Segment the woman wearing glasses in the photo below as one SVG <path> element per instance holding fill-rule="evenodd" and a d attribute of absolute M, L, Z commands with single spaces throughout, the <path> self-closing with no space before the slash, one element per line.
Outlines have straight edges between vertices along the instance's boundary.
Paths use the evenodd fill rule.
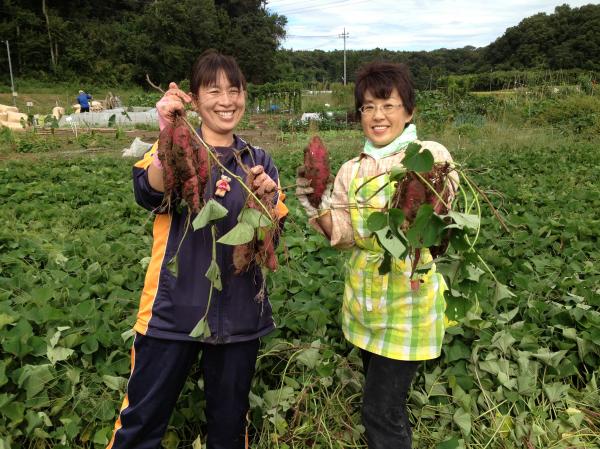
<path fill-rule="evenodd" d="M 342 308 L 342 326 L 345 337 L 361 350 L 365 375 L 362 416 L 370 449 L 411 448 L 411 432 L 406 406 L 407 394 L 420 362 L 439 357 L 444 333 L 444 293 L 446 286 L 442 276 L 433 268 L 419 279 L 420 283 L 417 290 L 409 278 L 411 270 L 410 261 L 394 259 L 390 273 L 380 276 L 378 268 L 383 259 L 383 251 L 367 228 L 366 223 L 370 213 L 387 205 L 394 190 L 386 187 L 390 179 L 386 174 L 391 167 L 401 165 L 407 145 L 417 140 L 417 131 L 412 121 L 415 104 L 415 93 L 408 68 L 401 64 L 377 62 L 364 66 L 357 76 L 354 101 L 360 114 L 365 143 L 360 155 L 343 164 L 330 188 L 326 190 L 319 208 L 312 207 L 306 196 L 312 192 L 309 182 L 299 170 L 297 194 L 309 217 L 310 224 L 329 239 L 334 247 L 352 249 L 346 268 L 345 289 Z M 432 152 L 436 161 L 452 161 L 445 147 L 435 142 L 420 142 Z M 426 264 L 432 260 L 427 250 L 423 251 L 420 264 Z"/>

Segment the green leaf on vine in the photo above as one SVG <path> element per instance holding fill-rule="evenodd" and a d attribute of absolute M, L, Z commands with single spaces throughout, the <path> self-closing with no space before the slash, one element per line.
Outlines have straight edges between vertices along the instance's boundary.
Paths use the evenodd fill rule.
<path fill-rule="evenodd" d="M 420 206 L 414 221 L 406 234 L 409 244 L 415 248 L 427 248 L 439 244 L 440 240 L 440 236 L 445 226 L 443 220 L 433 213 L 433 207 L 429 204 L 424 204 Z"/>
<path fill-rule="evenodd" d="M 226 216 L 228 212 L 226 208 L 213 199 L 207 200 L 207 202 L 195 218 L 192 223 L 193 229 L 197 230 L 205 227 L 209 222 L 217 220 Z"/>
<path fill-rule="evenodd" d="M 479 226 L 480 220 L 478 215 L 461 213 L 454 211 L 449 211 L 447 215 L 453 219 L 454 223 L 446 227 L 449 228 L 453 228 L 464 229 L 464 228 L 476 230 Z"/>
<path fill-rule="evenodd" d="M 460 252 L 468 250 L 470 246 L 465 237 L 465 231 L 458 228 L 456 228 L 451 231 L 449 240 L 451 245 L 456 251 Z"/>
<path fill-rule="evenodd" d="M 421 145 L 418 144 L 414 143 L 409 144 L 406 150 L 404 160 L 403 158 L 402 163 L 407 170 L 418 172 L 428 172 L 432 170 L 434 162 L 433 154 L 427 149 L 423 149 L 421 152 Z"/>
<path fill-rule="evenodd" d="M 201 318 L 188 336 L 195 338 L 207 338 L 211 336 L 210 328 L 207 321 L 205 317 Z"/>
<path fill-rule="evenodd" d="M 407 172 L 406 168 L 405 167 L 400 165 L 401 166 L 393 166 L 390 170 L 390 181 L 395 181 L 399 182 L 403 179 Z"/>
<path fill-rule="evenodd" d="M 393 231 L 396 231 L 395 234 L 403 236 L 401 228 L 405 220 L 405 216 L 402 210 L 398 208 L 391 208 L 388 213 L 389 217 L 390 225 Z"/>
<path fill-rule="evenodd" d="M 252 226 L 245 222 L 240 222 L 216 242 L 229 245 L 240 245 L 245 244 L 251 241 L 254 237 L 255 232 Z"/>
<path fill-rule="evenodd" d="M 508 287 L 500 282 L 496 282 L 495 289 L 495 302 L 496 304 L 499 300 L 511 297 L 515 297 L 516 295 L 510 291 Z"/>
<path fill-rule="evenodd" d="M 222 290 L 222 286 L 221 275 L 220 269 L 216 261 L 213 259 L 205 275 L 211 282 L 214 288 L 220 291 Z"/>
<path fill-rule="evenodd" d="M 382 229 L 375 232 L 376 235 L 381 246 L 386 250 L 394 257 L 399 259 L 404 257 L 406 251 L 406 247 L 400 239 L 393 234 L 390 228 L 387 226 Z"/>
<path fill-rule="evenodd" d="M 271 227 L 273 224 L 271 219 L 266 215 L 258 210 L 250 208 L 243 208 L 238 217 L 238 222 L 243 222 L 248 224 L 255 229 L 261 227 Z"/>
<path fill-rule="evenodd" d="M 472 300 L 464 296 L 455 297 L 451 295 L 446 295 L 446 305 L 445 314 L 448 319 L 452 321 L 459 321 L 467 316 L 467 314 L 473 307 Z"/>
<path fill-rule="evenodd" d="M 369 231 L 374 232 L 378 231 L 382 229 L 387 226 L 388 222 L 388 215 L 382 212 L 377 211 L 370 214 L 367 220 L 367 227 Z"/>

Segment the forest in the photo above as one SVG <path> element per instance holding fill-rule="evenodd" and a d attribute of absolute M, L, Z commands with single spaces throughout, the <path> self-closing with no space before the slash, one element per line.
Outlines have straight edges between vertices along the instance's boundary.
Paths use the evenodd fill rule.
<path fill-rule="evenodd" d="M 215 48 L 236 57 L 250 82 L 256 84 L 277 81 L 298 81 L 308 87 L 312 84 L 340 82 L 343 71 L 343 51 L 296 51 L 279 48 L 285 35 L 286 17 L 269 12 L 267 0 L 156 0 L 151 2 L 140 0 L 107 0 L 102 2 L 51 0 L 0 0 L 0 38 L 10 42 L 13 71 L 16 77 L 46 81 L 92 82 L 96 85 L 145 84 L 145 73 L 160 81 L 185 79 L 192 60 L 206 48 Z M 433 89 L 447 76 L 517 70 L 559 70 L 576 69 L 586 71 L 600 71 L 600 5 L 591 4 L 573 9 L 566 4 L 556 7 L 553 14 L 540 13 L 524 19 L 486 47 L 442 48 L 431 51 L 393 51 L 382 48 L 367 50 L 351 50 L 347 52 L 348 81 L 353 81 L 356 69 L 364 62 L 377 59 L 405 62 L 410 66 L 419 89 Z M 0 88 L 7 89 L 10 85 L 8 72 L 3 70 L 0 76 Z M 6 51 L 0 51 L 0 66 L 7 67 Z"/>

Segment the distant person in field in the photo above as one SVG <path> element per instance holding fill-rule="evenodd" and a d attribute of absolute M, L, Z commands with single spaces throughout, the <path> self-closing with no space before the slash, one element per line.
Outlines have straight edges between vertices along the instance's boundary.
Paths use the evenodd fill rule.
<path fill-rule="evenodd" d="M 87 93 L 80 89 L 78 95 L 76 99 L 78 103 L 80 106 L 80 112 L 89 112 L 90 108 L 90 106 L 89 102 L 92 98 L 92 95 L 91 95 Z"/>
<path fill-rule="evenodd" d="M 223 165 L 242 180 L 248 179 L 245 169 L 256 176 L 247 187 L 262 201 L 272 201 L 272 217 L 282 225 L 287 212 L 278 184 L 278 170 L 267 152 L 246 142 L 234 132 L 244 114 L 247 94 L 246 81 L 236 61 L 215 51 L 206 51 L 195 61 L 190 74 L 190 94 L 185 93 L 173 82 L 157 105 L 160 130 L 166 130 L 146 155 L 133 168 L 134 195 L 138 204 L 154 213 L 152 256 L 147 271 L 134 330 L 135 334 L 132 350 L 132 368 L 125 397 L 108 449 L 142 449 L 159 448 L 177 400 L 193 365 L 198 361 L 203 380 L 207 437 L 203 444 L 208 449 L 247 449 L 246 417 L 249 407 L 249 395 L 261 338 L 274 330 L 275 326 L 261 268 L 253 259 L 242 272 L 234 272 L 234 246 L 217 243 L 214 249 L 210 225 L 195 231 L 191 225 L 189 209 L 181 204 L 177 191 L 168 198 L 182 207 L 166 207 L 165 190 L 171 168 L 163 165 L 169 141 L 168 134 L 175 122 L 174 115 L 184 112 L 184 103 L 190 103 L 201 119 L 199 135 L 217 154 Z M 227 215 L 215 222 L 215 233 L 222 237 L 234 227 L 249 195 L 238 180 L 228 176 L 213 161 L 211 176 L 205 186 L 204 201 L 213 200 L 228 210 Z M 221 273 L 222 290 L 211 289 L 211 281 L 204 275 L 215 261 Z M 210 336 L 192 337 L 190 334 L 205 314 Z M 169 262 L 177 254 L 177 274 Z M 195 404 L 194 414 L 201 415 L 200 404 Z"/>
<path fill-rule="evenodd" d="M 385 252 L 367 226 L 369 215 L 389 205 L 394 189 L 388 188 L 390 167 L 401 165 L 408 143 L 418 142 L 416 128 L 412 121 L 415 104 L 415 92 L 408 68 L 402 64 L 375 62 L 363 67 L 356 76 L 355 103 L 360 116 L 365 142 L 359 155 L 343 164 L 333 182 L 326 187 L 319 207 L 312 206 L 308 196 L 314 191 L 303 171 L 299 170 L 296 195 L 308 214 L 311 225 L 330 240 L 332 247 L 351 249 L 347 264 L 342 311 L 342 327 L 345 338 L 360 349 L 365 373 L 362 414 L 369 449 L 409 449 L 412 445 L 412 436 L 406 405 L 407 394 L 421 361 L 439 358 L 445 329 L 444 313 L 445 309 L 444 292 L 447 288 L 443 276 L 432 267 L 410 278 L 412 261 L 408 258 L 403 260 L 392 257 L 390 272 L 384 275 L 378 274 Z M 437 142 L 422 142 L 432 153 L 436 161 L 451 161 L 450 152 Z M 417 267 L 423 267 L 433 260 L 429 250 L 423 248 Z"/>

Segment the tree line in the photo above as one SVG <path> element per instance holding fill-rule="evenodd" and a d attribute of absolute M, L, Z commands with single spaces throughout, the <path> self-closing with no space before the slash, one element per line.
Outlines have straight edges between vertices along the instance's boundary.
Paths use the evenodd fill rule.
<path fill-rule="evenodd" d="M 277 48 L 285 33 L 286 18 L 266 11 L 266 0 L 103 0 L 99 2 L 84 0 L 0 0 L 0 38 L 10 41 L 13 70 L 16 76 L 55 80 L 89 80 L 97 84 L 144 83 L 146 74 L 159 82 L 185 79 L 194 60 L 204 49 L 213 48 L 236 56 L 250 82 L 261 83 L 275 79 L 273 72 L 264 68 L 273 68 Z M 0 51 L 0 65 L 7 68 L 6 51 Z"/>
<path fill-rule="evenodd" d="M 518 25 L 507 29 L 503 35 L 487 46 L 478 48 L 470 46 L 457 49 L 441 49 L 430 51 L 393 51 L 382 49 L 346 51 L 348 81 L 354 81 L 356 70 L 364 63 L 375 60 L 384 60 L 408 63 L 418 88 L 423 89 L 432 89 L 446 85 L 448 75 L 487 74 L 485 78 L 490 80 L 490 72 L 522 70 L 549 71 L 576 69 L 599 72 L 600 68 L 600 6 L 592 4 L 573 9 L 567 5 L 557 6 L 552 14 L 540 13 L 522 20 Z M 279 69 L 282 79 L 314 84 L 340 82 L 343 76 L 343 51 L 297 51 L 283 50 L 278 52 Z"/>
<path fill-rule="evenodd" d="M 96 85 L 111 85 L 129 83 L 145 84 L 146 73 L 157 82 L 186 79 L 193 60 L 205 49 L 214 48 L 236 57 L 249 81 L 255 84 L 277 81 L 299 82 L 308 87 L 324 87 L 343 80 L 343 51 L 296 51 L 280 49 L 279 45 L 285 34 L 286 17 L 269 12 L 266 0 L 106 0 L 99 2 L 80 0 L 0 0 L 0 39 L 10 41 L 14 76 L 49 80 L 91 81 Z M 352 82 L 359 66 L 374 59 L 408 63 L 420 89 L 434 89 L 443 85 L 448 76 L 499 71 L 534 69 L 541 70 L 582 69 L 596 72 L 600 70 L 600 5 L 591 4 L 577 8 L 566 5 L 558 6 L 552 14 L 540 13 L 523 20 L 488 46 L 479 48 L 440 49 L 432 51 L 394 51 L 382 49 L 347 51 L 347 81 Z M 7 67 L 6 52 L 0 49 L 0 67 Z M 8 85 L 8 73 L 2 69 L 0 84 Z"/>

